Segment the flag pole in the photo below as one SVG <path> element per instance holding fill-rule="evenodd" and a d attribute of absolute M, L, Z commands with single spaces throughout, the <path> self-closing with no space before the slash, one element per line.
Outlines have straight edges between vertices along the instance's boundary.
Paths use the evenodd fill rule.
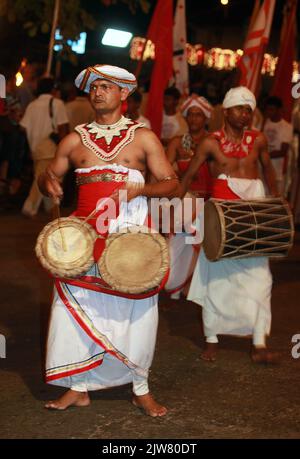
<path fill-rule="evenodd" d="M 46 75 L 50 77 L 53 55 L 53 49 L 55 42 L 55 32 L 57 28 L 59 15 L 60 5 L 60 0 L 55 0 L 55 4 L 54 9 L 52 26 L 49 45 L 48 56 L 46 71 Z"/>
<path fill-rule="evenodd" d="M 141 58 L 136 68 L 135 75 L 135 76 L 138 81 L 139 75 L 140 75 L 143 64 L 143 60 L 145 51 L 148 41 L 148 37 L 146 35 L 145 41 L 143 45 L 142 51 L 141 54 Z"/>

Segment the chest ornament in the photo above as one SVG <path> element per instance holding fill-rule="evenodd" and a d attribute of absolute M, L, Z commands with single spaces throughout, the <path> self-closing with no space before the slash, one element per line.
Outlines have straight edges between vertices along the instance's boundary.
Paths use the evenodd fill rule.
<path fill-rule="evenodd" d="M 90 123 L 77 126 L 74 130 L 80 135 L 83 145 L 93 151 L 99 159 L 109 162 L 116 158 L 123 148 L 133 141 L 136 129 L 144 126 L 144 124 L 135 122 L 126 117 L 122 116 L 118 122 L 110 125 L 101 125 L 95 122 Z"/>

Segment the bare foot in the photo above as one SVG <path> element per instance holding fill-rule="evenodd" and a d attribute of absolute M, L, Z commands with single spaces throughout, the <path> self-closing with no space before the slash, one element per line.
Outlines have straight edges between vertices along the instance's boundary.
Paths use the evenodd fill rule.
<path fill-rule="evenodd" d="M 133 395 L 132 401 L 133 405 L 141 409 L 145 412 L 145 414 L 150 416 L 153 417 L 159 417 L 163 416 L 167 414 L 167 408 L 159 404 L 155 401 L 150 393 L 141 396 Z"/>
<path fill-rule="evenodd" d="M 66 392 L 59 398 L 56 400 L 47 402 L 44 408 L 55 410 L 64 410 L 70 406 L 74 406 L 81 407 L 90 405 L 90 400 L 89 396 L 87 392 L 79 392 L 71 389 Z"/>
<path fill-rule="evenodd" d="M 253 346 L 251 352 L 251 357 L 252 361 L 256 363 L 271 364 L 275 364 L 279 363 L 280 357 L 280 353 L 272 351 L 266 348 L 257 348 Z"/>
<path fill-rule="evenodd" d="M 217 351 L 218 347 L 218 343 L 205 343 L 205 348 L 203 352 L 201 353 L 200 357 L 201 359 L 209 362 L 213 362 L 216 361 Z"/>

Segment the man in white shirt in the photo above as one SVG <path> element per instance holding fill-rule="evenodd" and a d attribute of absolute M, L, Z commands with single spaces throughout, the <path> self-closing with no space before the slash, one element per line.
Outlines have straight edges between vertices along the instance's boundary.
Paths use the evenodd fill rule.
<path fill-rule="evenodd" d="M 134 121 L 141 123 L 143 123 L 147 128 L 151 129 L 151 125 L 150 120 L 142 115 L 141 115 L 140 111 L 140 107 L 142 102 L 142 95 L 139 91 L 135 91 L 134 93 L 127 97 L 127 109 L 126 116 Z"/>
<path fill-rule="evenodd" d="M 292 125 L 282 118 L 282 111 L 283 105 L 281 99 L 274 97 L 269 97 L 266 102 L 265 109 L 265 116 L 266 120 L 263 131 L 266 136 L 268 143 L 268 147 L 273 166 L 276 173 L 277 183 L 277 187 L 280 193 L 283 195 L 285 194 L 285 188 L 286 170 L 288 162 L 288 157 L 293 137 L 293 130 Z"/>
<path fill-rule="evenodd" d="M 162 125 L 161 140 L 164 146 L 168 146 L 169 141 L 176 136 L 181 136 L 188 132 L 188 127 L 186 122 L 181 113 L 177 112 L 177 108 L 179 103 L 180 97 L 181 96 L 179 90 L 175 87 L 170 87 L 165 90 L 164 95 L 164 109 Z"/>
<path fill-rule="evenodd" d="M 43 200 L 45 208 L 48 212 L 52 206 L 52 201 L 42 195 L 38 188 L 36 179 L 41 173 L 45 171 L 52 158 L 55 156 L 56 144 L 48 137 L 52 132 L 56 133 L 59 142 L 69 131 L 68 119 L 64 103 L 60 99 L 53 98 L 52 93 L 54 85 L 54 80 L 50 77 L 39 79 L 38 86 L 38 98 L 29 104 L 21 121 L 20 124 L 25 129 L 34 165 L 34 179 L 28 196 L 23 206 L 22 213 L 27 216 L 32 217 L 36 215 Z"/>

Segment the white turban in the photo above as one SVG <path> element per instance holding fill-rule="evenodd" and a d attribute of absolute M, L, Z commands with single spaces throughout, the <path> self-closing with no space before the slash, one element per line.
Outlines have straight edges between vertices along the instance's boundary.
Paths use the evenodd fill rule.
<path fill-rule="evenodd" d="M 254 95 L 248 88 L 243 86 L 239 86 L 231 89 L 226 93 L 223 103 L 223 106 L 225 109 L 241 105 L 248 105 L 251 107 L 252 111 L 254 111 L 256 107 L 256 100 Z"/>
<path fill-rule="evenodd" d="M 199 107 L 208 120 L 211 117 L 212 107 L 210 103 L 204 97 L 200 97 L 196 94 L 192 94 L 184 103 L 181 108 L 182 114 L 186 117 L 189 109 L 194 106 Z"/>
<path fill-rule="evenodd" d="M 90 85 L 97 79 L 104 79 L 110 81 L 115 84 L 122 88 L 128 88 L 130 94 L 133 93 L 137 86 L 137 82 L 135 76 L 124 69 L 116 66 L 106 65 L 95 65 L 84 70 L 79 73 L 75 80 L 75 84 L 77 87 L 85 92 L 89 93 L 90 89 Z"/>

